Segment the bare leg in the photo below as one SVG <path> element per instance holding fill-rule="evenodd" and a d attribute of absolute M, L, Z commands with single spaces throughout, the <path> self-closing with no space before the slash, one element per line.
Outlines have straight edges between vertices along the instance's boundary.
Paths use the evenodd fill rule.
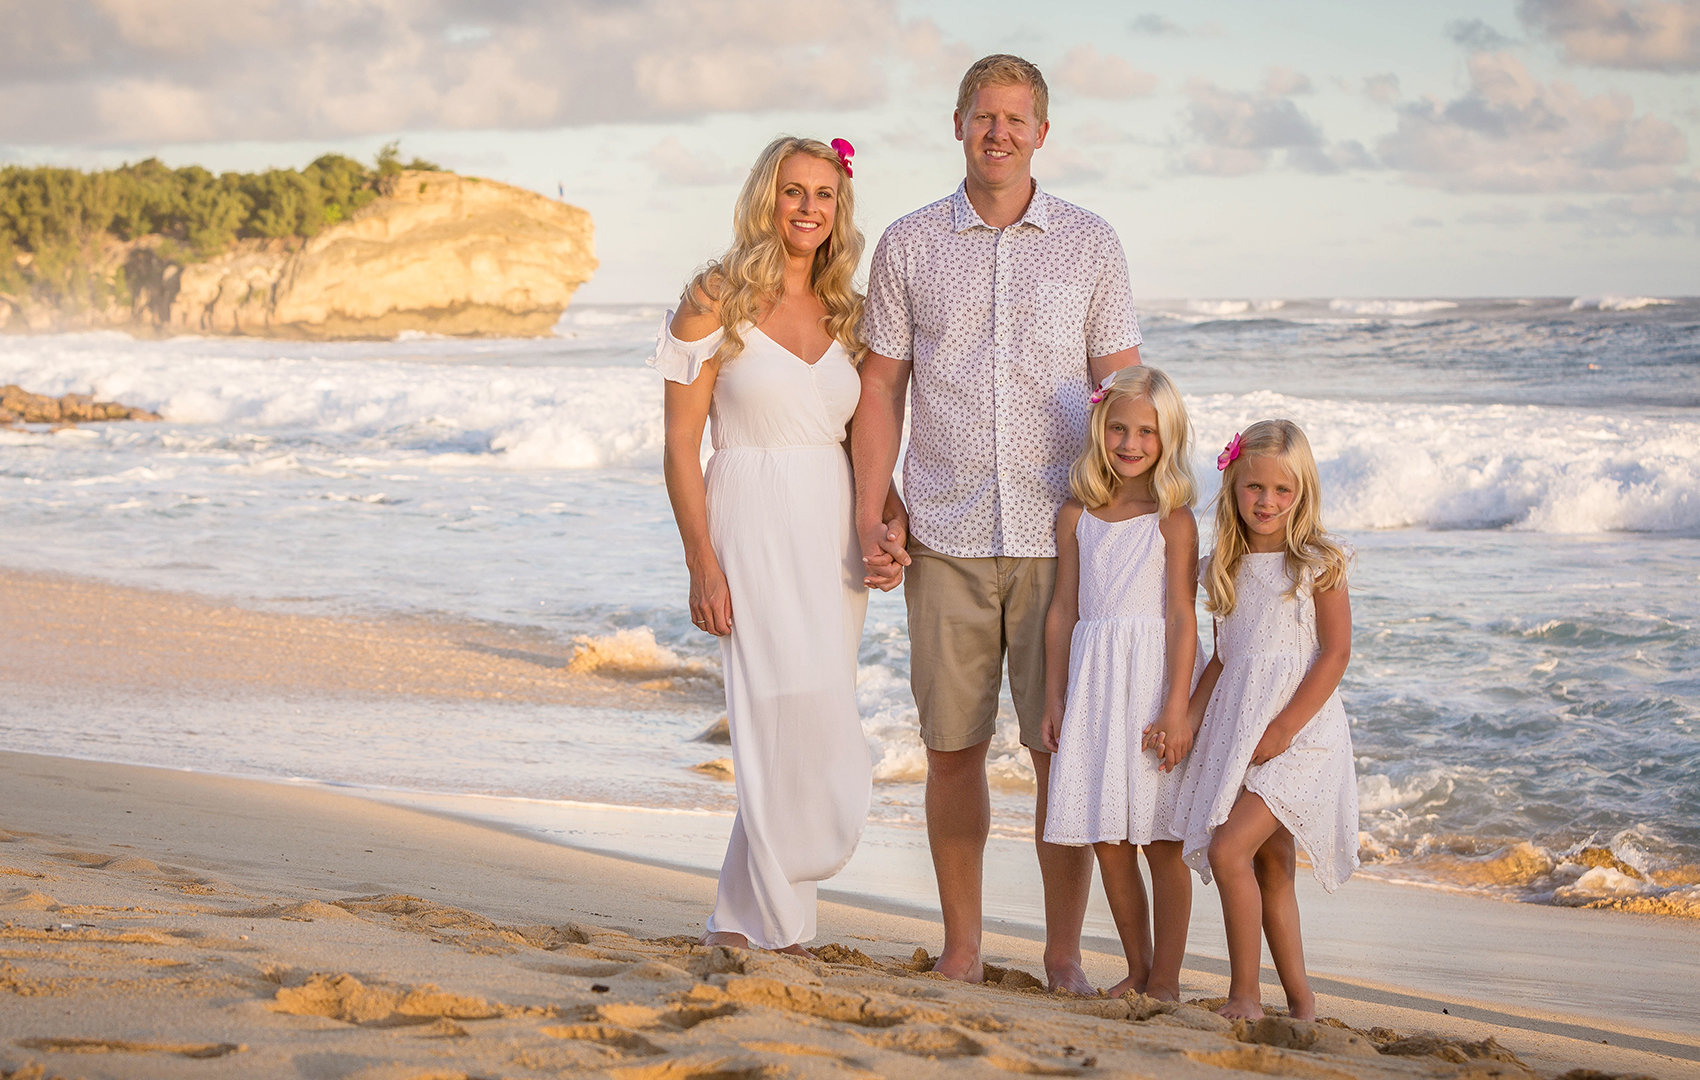
<path fill-rule="evenodd" d="M 928 767 L 925 800 L 928 834 L 944 922 L 945 943 L 933 970 L 955 980 L 978 984 L 983 978 L 980 950 L 981 938 L 983 857 L 990 826 L 990 803 L 985 764 L 990 739 L 959 751 L 927 751 Z"/>
<path fill-rule="evenodd" d="M 1296 1019 L 1315 1020 L 1315 998 L 1306 976 L 1300 930 L 1300 918 L 1295 889 L 1296 862 L 1294 838 L 1285 827 L 1280 827 L 1259 849 L 1253 861 L 1261 897 L 1263 930 L 1287 999 L 1289 1014 Z"/>
<path fill-rule="evenodd" d="M 1050 989 L 1089 995 L 1097 993 L 1082 969 L 1080 940 L 1091 883 L 1092 855 L 1087 847 L 1052 844 L 1043 840 L 1047 818 L 1050 754 L 1028 748 L 1037 781 L 1035 838 L 1043 888 L 1046 923 L 1045 968 Z"/>
<path fill-rule="evenodd" d="M 1129 989 L 1144 993 L 1151 969 L 1152 949 L 1150 912 L 1143 882 L 1139 872 L 1137 848 L 1125 841 L 1093 844 L 1098 860 L 1100 875 L 1128 966 L 1128 976 L 1106 991 L 1110 997 L 1119 997 Z"/>
<path fill-rule="evenodd" d="M 1152 879 L 1152 899 L 1154 948 L 1145 993 L 1160 1000 L 1178 1001 L 1180 996 L 1179 980 L 1189 927 L 1192 898 L 1192 873 L 1182 860 L 1182 846 L 1180 842 L 1160 841 L 1144 846 L 1144 852 Z"/>
<path fill-rule="evenodd" d="M 746 949 L 750 948 L 750 944 L 744 935 L 733 932 L 718 931 L 704 934 L 698 943 L 707 946 L 725 946 Z"/>
<path fill-rule="evenodd" d="M 1217 1012 L 1229 1018 L 1261 1019 L 1260 977 L 1262 945 L 1262 895 L 1253 866 L 1253 857 L 1280 825 L 1260 798 L 1248 792 L 1242 792 L 1225 822 L 1216 829 L 1209 846 L 1209 860 L 1221 898 L 1230 962 L 1230 984 L 1228 1000 Z"/>

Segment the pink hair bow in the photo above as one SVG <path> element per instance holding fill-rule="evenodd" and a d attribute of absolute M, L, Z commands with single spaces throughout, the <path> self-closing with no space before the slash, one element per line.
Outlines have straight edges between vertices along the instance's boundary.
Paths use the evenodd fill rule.
<path fill-rule="evenodd" d="M 837 155 L 846 176 L 853 177 L 851 162 L 855 149 L 849 141 L 842 138 L 834 138 L 829 145 Z"/>
<path fill-rule="evenodd" d="M 1218 455 L 1217 462 L 1218 470 L 1223 471 L 1241 455 L 1241 435 L 1237 432 L 1222 452 Z"/>
<path fill-rule="evenodd" d="M 1100 383 L 1098 387 L 1089 397 L 1089 402 L 1094 405 L 1101 403 L 1107 396 L 1118 372 L 1110 372 Z"/>

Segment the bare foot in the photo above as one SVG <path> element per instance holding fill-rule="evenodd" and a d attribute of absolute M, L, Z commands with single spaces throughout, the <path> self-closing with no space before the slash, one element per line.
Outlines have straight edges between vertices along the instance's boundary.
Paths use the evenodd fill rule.
<path fill-rule="evenodd" d="M 1316 1020 L 1316 1007 L 1315 996 L 1312 992 L 1301 996 L 1288 995 L 1288 1002 L 1289 1015 L 1295 1020 L 1312 1021 Z"/>
<path fill-rule="evenodd" d="M 1087 978 L 1078 962 L 1071 961 L 1054 967 L 1047 965 L 1046 971 L 1049 988 L 1051 992 L 1065 992 L 1085 996 L 1098 996 L 1098 991 Z"/>
<path fill-rule="evenodd" d="M 813 959 L 813 954 L 809 952 L 806 948 L 799 943 L 795 943 L 791 945 L 770 951 L 796 956 Z"/>
<path fill-rule="evenodd" d="M 1225 1004 L 1216 1010 L 1217 1014 L 1230 1019 L 1238 1019 L 1255 1020 L 1262 1019 L 1264 1015 L 1260 1001 L 1253 999 L 1242 999 L 1230 997 Z"/>
<path fill-rule="evenodd" d="M 1143 991 L 1147 996 L 1160 1001 L 1177 1002 L 1181 999 L 1178 984 L 1164 984 L 1152 982 Z"/>
<path fill-rule="evenodd" d="M 737 933 L 720 931 L 705 933 L 698 943 L 707 946 L 724 946 L 745 949 L 751 948 L 746 936 Z"/>
<path fill-rule="evenodd" d="M 1141 981 L 1131 974 L 1105 992 L 1107 997 L 1118 998 L 1130 991 L 1141 994 L 1145 993 L 1145 987 L 1141 985 Z"/>
<path fill-rule="evenodd" d="M 953 956 L 947 952 L 939 957 L 931 970 L 953 980 L 973 984 L 978 984 L 984 982 L 984 969 L 977 953 Z"/>

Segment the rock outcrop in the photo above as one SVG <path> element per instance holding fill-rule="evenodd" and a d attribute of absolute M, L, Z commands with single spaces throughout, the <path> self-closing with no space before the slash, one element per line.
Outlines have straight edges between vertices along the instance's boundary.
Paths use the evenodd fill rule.
<path fill-rule="evenodd" d="M 122 420 L 138 420 L 157 421 L 161 419 L 159 415 L 146 410 L 116 403 L 95 401 L 90 395 L 68 394 L 58 398 L 28 392 L 13 383 L 0 387 L 0 425 L 19 423 L 47 423 L 64 424 L 93 421 Z"/>
<path fill-rule="evenodd" d="M 103 327 L 148 334 L 224 334 L 296 338 L 387 338 L 409 330 L 453 335 L 536 336 L 549 334 L 575 292 L 595 271 L 592 222 L 587 211 L 529 191 L 453 173 L 406 171 L 385 179 L 384 195 L 344 222 L 328 227 L 302 244 L 251 240 L 205 262 L 183 264 L 164 257 L 159 237 L 111 247 L 101 254 L 94 272 L 112 274 L 122 268 L 126 301 L 99 312 L 65 313 L 0 302 L 0 329 L 36 332 Z"/>

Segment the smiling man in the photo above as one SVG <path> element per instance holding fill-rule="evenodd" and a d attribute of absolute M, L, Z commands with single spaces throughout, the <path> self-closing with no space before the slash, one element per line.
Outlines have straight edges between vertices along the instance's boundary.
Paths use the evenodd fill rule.
<path fill-rule="evenodd" d="M 1006 655 L 1012 696 L 1037 778 L 1036 836 L 1044 834 L 1050 759 L 1042 744 L 1044 621 L 1055 577 L 1054 517 L 1068 495 L 1068 470 L 1083 442 L 1091 388 L 1109 372 L 1138 363 L 1140 338 L 1121 242 L 1103 219 L 1038 189 L 1030 163 L 1048 135 L 1048 88 L 1036 66 L 1001 53 L 976 61 L 960 84 L 953 124 L 966 158 L 966 178 L 956 192 L 891 224 L 874 252 L 862 331 L 871 349 L 861 365 L 862 395 L 852 426 L 859 526 L 870 584 L 887 587 L 906 570 L 912 679 L 928 761 L 926 815 L 945 926 L 945 944 L 934 969 L 954 979 L 979 982 L 984 849 L 991 819 L 986 767 Z M 1090 880 L 1090 849 L 1037 842 L 1047 921 L 1045 964 L 1052 989 L 1093 992 L 1080 967 L 1080 935 Z M 913 420 L 902 480 L 912 535 L 907 553 L 888 535 L 882 514 L 899 448 L 907 392 L 912 390 Z"/>

